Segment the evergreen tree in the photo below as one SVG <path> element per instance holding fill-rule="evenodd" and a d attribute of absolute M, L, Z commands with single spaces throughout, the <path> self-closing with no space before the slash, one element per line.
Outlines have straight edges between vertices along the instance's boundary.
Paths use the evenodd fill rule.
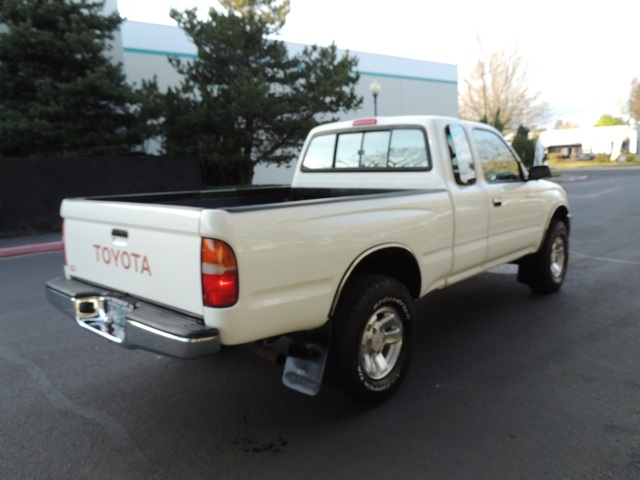
<path fill-rule="evenodd" d="M 119 154 L 128 152 L 142 140 L 132 112 L 135 96 L 126 82 L 120 65 L 114 64 L 107 56 L 113 37 L 113 33 L 122 20 L 118 14 L 104 15 L 102 1 L 78 0 L 0 0 L 0 57 L 0 156 L 70 156 Z"/>
<path fill-rule="evenodd" d="M 529 131 L 530 130 L 523 126 L 519 126 L 516 134 L 512 142 L 512 146 L 526 167 L 529 168 L 533 165 L 535 154 L 535 150 L 536 142 L 528 138 Z"/>
<path fill-rule="evenodd" d="M 198 50 L 198 57 L 190 62 L 171 57 L 170 62 L 183 77 L 182 84 L 160 95 L 165 103 L 164 119 L 161 128 L 166 153 L 196 155 L 203 161 L 205 182 L 213 185 L 251 183 L 255 166 L 260 163 L 282 165 L 296 156 L 307 132 L 321 120 L 330 121 L 332 114 L 357 108 L 363 100 L 355 95 L 354 87 L 360 77 L 354 71 L 358 60 L 347 55 L 339 58 L 335 45 L 327 48 L 307 47 L 299 54 L 290 56 L 284 43 L 273 38 L 282 27 L 289 9 L 289 1 L 253 0 L 221 0 L 222 8 L 211 8 L 207 21 L 198 20 L 195 9 L 182 12 L 172 10 L 171 15 L 191 38 Z"/>

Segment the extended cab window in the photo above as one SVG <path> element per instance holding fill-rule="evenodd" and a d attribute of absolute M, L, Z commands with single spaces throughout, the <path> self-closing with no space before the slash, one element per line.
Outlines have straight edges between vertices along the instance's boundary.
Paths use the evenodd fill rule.
<path fill-rule="evenodd" d="M 485 178 L 488 183 L 497 183 L 513 181 L 520 181 L 522 177 L 519 163 L 509 148 L 501 137 L 493 132 L 488 130 L 476 129 L 474 132 L 474 137 Z"/>
<path fill-rule="evenodd" d="M 356 132 L 334 133 L 315 136 L 311 141 L 304 158 L 302 168 L 308 170 L 359 170 L 428 169 L 430 165 L 427 150 L 425 132 L 417 128 L 398 128 L 389 130 L 379 129 Z"/>
<path fill-rule="evenodd" d="M 476 175 L 474 162 L 469 143 L 464 129 L 459 125 L 448 125 L 445 130 L 450 156 L 453 171 L 456 182 L 460 185 L 470 185 L 476 183 Z"/>

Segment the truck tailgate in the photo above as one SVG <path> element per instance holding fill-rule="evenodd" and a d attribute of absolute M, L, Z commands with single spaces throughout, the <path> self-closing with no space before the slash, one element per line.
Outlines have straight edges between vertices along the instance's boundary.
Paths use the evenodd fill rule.
<path fill-rule="evenodd" d="M 65 221 L 64 228 L 67 273 L 70 277 L 83 280 L 142 299 L 198 315 L 202 315 L 200 240 L 199 230 L 201 211 L 195 208 L 74 199 L 63 201 L 61 214 Z"/>

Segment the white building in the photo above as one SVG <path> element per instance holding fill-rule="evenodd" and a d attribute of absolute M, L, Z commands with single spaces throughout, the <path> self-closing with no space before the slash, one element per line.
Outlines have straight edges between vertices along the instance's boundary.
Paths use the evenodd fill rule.
<path fill-rule="evenodd" d="M 573 157 L 582 154 L 602 154 L 609 155 L 612 161 L 616 160 L 623 153 L 635 154 L 639 152 L 639 137 L 638 132 L 640 125 L 621 125 L 619 126 L 578 128 L 550 130 L 540 133 L 539 142 L 547 153 L 559 152 L 565 157 Z"/>
<path fill-rule="evenodd" d="M 423 114 L 458 116 L 458 101 L 457 66 L 453 65 L 359 52 L 349 52 L 359 58 L 358 68 L 360 79 L 355 91 L 365 99 L 360 109 L 342 116 L 342 120 L 374 115 L 374 100 L 369 88 L 375 78 L 383 88 L 377 97 L 377 111 L 380 116 Z M 182 78 L 169 63 L 168 57 L 173 56 L 188 59 L 197 58 L 197 49 L 180 27 L 124 21 L 116 35 L 113 52 L 114 58 L 122 63 L 128 82 L 140 84 L 141 80 L 156 77 L 161 89 L 179 84 Z M 254 183 L 289 183 L 293 173 L 290 168 L 282 168 L 258 166 L 254 178 Z M 302 49 L 304 45 L 286 43 L 289 51 L 294 53 Z M 105 7 L 108 12 L 117 7 L 117 0 L 109 0 Z"/>

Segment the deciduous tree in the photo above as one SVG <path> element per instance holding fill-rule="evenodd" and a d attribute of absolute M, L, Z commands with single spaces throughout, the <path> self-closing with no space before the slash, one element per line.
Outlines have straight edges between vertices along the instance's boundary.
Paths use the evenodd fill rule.
<path fill-rule="evenodd" d="M 623 119 L 619 117 L 614 117 L 608 114 L 603 114 L 594 126 L 599 127 L 605 126 L 609 126 L 624 125 L 625 123 Z"/>
<path fill-rule="evenodd" d="M 629 114 L 632 118 L 638 122 L 640 122 L 640 81 L 637 77 L 632 80 L 631 85 L 631 90 L 628 104 L 628 108 Z"/>
<path fill-rule="evenodd" d="M 559 130 L 566 129 L 570 129 L 579 128 L 579 125 L 571 122 L 565 122 L 562 120 L 558 120 L 554 125 L 554 129 L 561 129 Z"/>
<path fill-rule="evenodd" d="M 170 62 L 183 77 L 181 86 L 156 95 L 162 96 L 165 106 L 165 115 L 160 130 L 164 138 L 164 148 L 167 153 L 196 155 L 204 161 L 206 182 L 210 184 L 250 184 L 255 166 L 260 163 L 279 165 L 287 163 L 296 155 L 309 129 L 323 120 L 331 120 L 334 114 L 358 107 L 362 100 L 353 92 L 359 76 L 355 71 L 357 59 L 348 55 L 340 56 L 335 45 L 327 48 L 307 47 L 300 54 L 290 55 L 284 43 L 274 38 L 284 24 L 289 8 L 289 1 L 253 0 L 220 0 L 221 7 L 211 7 L 207 20 L 200 20 L 195 9 L 182 12 L 172 10 L 171 15 L 192 39 L 198 50 L 197 59 L 187 61 L 173 57 Z"/>
<path fill-rule="evenodd" d="M 0 55 L 0 156 L 54 156 L 120 154 L 128 152 L 142 141 L 132 109 L 135 102 L 131 88 L 127 85 L 122 69 L 109 58 L 107 52 L 113 39 L 113 33 L 122 20 L 117 13 L 104 15 L 103 2 L 86 0 L 0 0 Z"/>
<path fill-rule="evenodd" d="M 541 93 L 531 89 L 531 81 L 526 63 L 515 48 L 513 51 L 503 50 L 494 52 L 487 56 L 483 51 L 482 42 L 478 39 L 480 50 L 480 57 L 473 72 L 469 78 L 465 79 L 460 98 L 460 113 L 462 118 L 488 123 L 501 131 L 513 131 L 516 125 L 525 125 L 534 126 L 539 125 L 546 121 L 549 113 L 548 104 L 541 100 Z"/>

